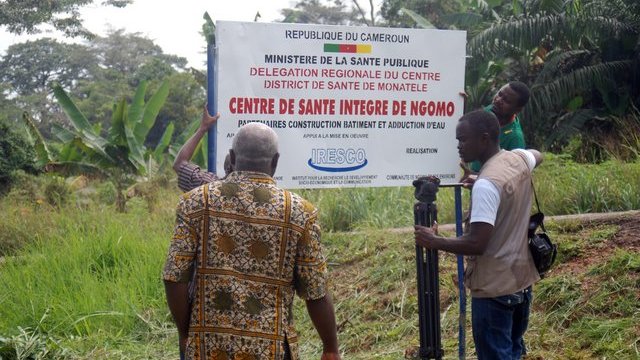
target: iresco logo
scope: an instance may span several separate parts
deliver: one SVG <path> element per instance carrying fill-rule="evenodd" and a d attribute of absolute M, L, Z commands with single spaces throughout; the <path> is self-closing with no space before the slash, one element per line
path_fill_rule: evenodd
<path fill-rule="evenodd" d="M 308 161 L 309 166 L 317 170 L 331 172 L 345 172 L 354 171 L 365 167 L 368 163 L 365 150 L 361 148 L 357 149 L 347 148 L 320 148 L 318 149 L 312 149 L 311 157 Z"/>

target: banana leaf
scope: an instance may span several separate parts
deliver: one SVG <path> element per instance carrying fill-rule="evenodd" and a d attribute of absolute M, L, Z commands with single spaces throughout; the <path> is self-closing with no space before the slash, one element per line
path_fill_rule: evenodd
<path fill-rule="evenodd" d="M 111 144 L 123 146 L 127 144 L 127 140 L 125 131 L 126 121 L 126 115 L 127 108 L 126 99 L 123 97 L 118 103 L 114 104 L 113 109 L 111 126 L 109 130 L 109 141 Z"/>
<path fill-rule="evenodd" d="M 66 177 L 70 176 L 85 175 L 90 177 L 104 179 L 109 178 L 109 174 L 101 169 L 100 167 L 93 164 L 80 162 L 53 162 L 46 165 L 45 170 L 48 172 L 54 172 L 62 175 Z"/>
<path fill-rule="evenodd" d="M 166 79 L 156 92 L 145 105 L 141 123 L 139 122 L 135 123 L 134 133 L 137 141 L 143 145 L 148 134 L 148 133 L 155 123 L 156 119 L 168 96 L 170 87 L 169 83 Z"/>
<path fill-rule="evenodd" d="M 53 89 L 54 95 L 65 112 L 67 116 L 76 130 L 80 132 L 84 132 L 88 134 L 96 135 L 93 128 L 87 119 L 77 107 L 71 99 L 66 92 L 59 84 L 54 84 Z"/>
<path fill-rule="evenodd" d="M 403 14 L 405 14 L 409 16 L 416 24 L 419 28 L 430 29 L 435 29 L 435 26 L 431 23 L 425 18 L 417 13 L 411 10 L 406 8 L 402 8 L 401 10 Z"/>
<path fill-rule="evenodd" d="M 54 95 L 65 112 L 67 116 L 76 130 L 79 137 L 85 146 L 101 156 L 108 162 L 113 163 L 113 159 L 106 153 L 105 148 L 108 143 L 107 141 L 96 134 L 94 129 L 84 115 L 80 111 L 64 90 L 57 83 L 54 87 Z"/>
<path fill-rule="evenodd" d="M 169 123 L 164 132 L 154 151 L 153 156 L 157 161 L 170 144 L 172 136 L 174 131 L 174 127 L 175 127 L 173 122 Z"/>
<path fill-rule="evenodd" d="M 199 143 L 194 151 L 194 156 L 193 154 L 192 160 L 195 164 L 199 165 L 201 168 L 206 169 L 208 165 L 208 141 L 206 135 Z"/>
<path fill-rule="evenodd" d="M 125 126 L 135 129 L 143 121 L 143 117 L 145 105 L 144 100 L 147 88 L 147 81 L 142 81 L 137 88 L 133 99 L 129 108 L 128 115 L 125 119 Z M 136 138 L 140 144 L 144 139 L 140 140 L 136 134 Z"/>
<path fill-rule="evenodd" d="M 70 142 L 65 143 L 59 153 L 58 160 L 61 162 L 79 162 L 83 160 L 83 157 L 80 151 L 80 147 L 77 145 L 76 141 L 80 142 L 80 139 L 75 139 Z"/>
<path fill-rule="evenodd" d="M 43 166 L 51 161 L 51 154 L 43 137 L 33 122 L 33 121 L 29 114 L 25 110 L 22 117 L 25 124 L 27 128 L 27 133 L 33 142 L 37 157 L 37 163 L 39 166 Z"/>
<path fill-rule="evenodd" d="M 175 144 L 181 146 L 195 133 L 199 126 L 201 122 L 202 121 L 198 118 L 194 118 L 189 124 L 178 136 L 175 141 Z"/>
<path fill-rule="evenodd" d="M 144 159 L 143 150 L 143 145 L 139 144 L 136 139 L 135 135 L 133 131 L 129 126 L 125 126 L 125 131 L 129 150 L 128 157 L 130 161 L 136 169 L 138 173 L 142 175 L 146 173 L 146 163 Z"/>
<path fill-rule="evenodd" d="M 67 144 L 73 141 L 76 137 L 74 133 L 58 124 L 54 122 L 51 126 L 51 131 L 53 135 L 54 136 L 63 143 Z"/>

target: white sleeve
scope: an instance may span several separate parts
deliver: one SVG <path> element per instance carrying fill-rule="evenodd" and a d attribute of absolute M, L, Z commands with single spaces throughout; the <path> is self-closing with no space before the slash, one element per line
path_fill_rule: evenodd
<path fill-rule="evenodd" d="M 500 201 L 500 192 L 492 182 L 486 179 L 479 179 L 473 184 L 472 193 L 472 204 L 470 221 L 471 223 L 478 222 L 488 223 L 494 226 Z"/>
<path fill-rule="evenodd" d="M 515 149 L 511 152 L 522 154 L 526 157 L 525 158 L 528 168 L 532 172 L 536 165 L 536 160 L 534 156 L 530 151 L 523 149 Z"/>

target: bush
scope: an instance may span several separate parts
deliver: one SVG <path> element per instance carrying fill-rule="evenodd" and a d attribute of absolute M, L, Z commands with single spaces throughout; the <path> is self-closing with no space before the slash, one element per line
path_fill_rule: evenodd
<path fill-rule="evenodd" d="M 114 184 L 110 181 L 105 181 L 97 186 L 97 192 L 98 200 L 102 203 L 108 205 L 112 205 L 115 203 L 117 196 L 117 190 Z"/>
<path fill-rule="evenodd" d="M 35 151 L 31 145 L 21 135 L 14 131 L 6 123 L 0 123 L 0 195 L 6 194 L 9 190 L 14 180 L 14 172 L 17 170 L 22 170 L 29 173 L 37 173 L 38 169 L 35 161 L 36 157 Z"/>
<path fill-rule="evenodd" d="M 7 195 L 9 201 L 18 204 L 23 204 L 21 205 L 29 204 L 33 205 L 37 203 L 39 199 L 43 199 L 41 194 L 44 181 L 43 177 L 36 176 L 27 173 L 22 170 L 17 170 L 12 175 L 12 182 L 11 189 Z"/>
<path fill-rule="evenodd" d="M 47 182 L 44 189 L 44 195 L 47 202 L 49 205 L 59 208 L 67 203 L 72 194 L 71 190 L 68 184 L 62 178 L 58 177 L 51 177 Z"/>

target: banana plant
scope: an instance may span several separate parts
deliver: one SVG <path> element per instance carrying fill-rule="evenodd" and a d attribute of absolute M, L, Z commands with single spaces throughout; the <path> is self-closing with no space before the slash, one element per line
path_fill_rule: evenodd
<path fill-rule="evenodd" d="M 60 150 L 55 160 L 43 141 L 38 142 L 39 157 L 48 163 L 45 169 L 67 175 L 74 174 L 88 174 L 94 176 L 110 178 L 115 184 L 118 191 L 117 202 L 117 209 L 124 212 L 125 200 L 123 192 L 125 187 L 137 181 L 143 181 L 153 176 L 164 161 L 164 156 L 173 135 L 174 124 L 170 122 L 155 149 L 149 149 L 143 144 L 169 94 L 169 84 L 165 80 L 157 91 L 145 102 L 147 83 L 142 81 L 129 105 L 124 97 L 114 104 L 111 119 L 111 124 L 106 137 L 101 136 L 99 129 L 94 128 L 62 87 L 58 85 L 53 85 L 53 94 L 69 119 L 72 129 L 67 129 L 58 125 L 53 127 L 53 134 L 59 140 Z M 25 121 L 33 137 L 42 140 L 41 135 L 25 115 Z"/>
<path fill-rule="evenodd" d="M 57 126 L 54 132 L 59 139 L 67 145 L 62 153 L 71 155 L 73 149 L 78 150 L 85 155 L 85 161 L 107 168 L 111 167 L 120 169 L 133 175 L 144 176 L 149 175 L 149 160 L 155 154 L 160 155 L 162 149 L 170 139 L 173 131 L 173 126 L 168 126 L 159 145 L 160 149 L 149 150 L 144 146 L 144 142 L 150 130 L 155 123 L 158 114 L 165 102 L 169 92 L 169 83 L 165 81 L 145 104 L 144 100 L 148 83 L 143 82 L 139 85 L 130 106 L 124 97 L 114 105 L 112 114 L 111 125 L 106 138 L 102 137 L 93 127 L 60 85 L 54 85 L 54 95 L 70 120 L 73 130 L 66 130 Z"/>

